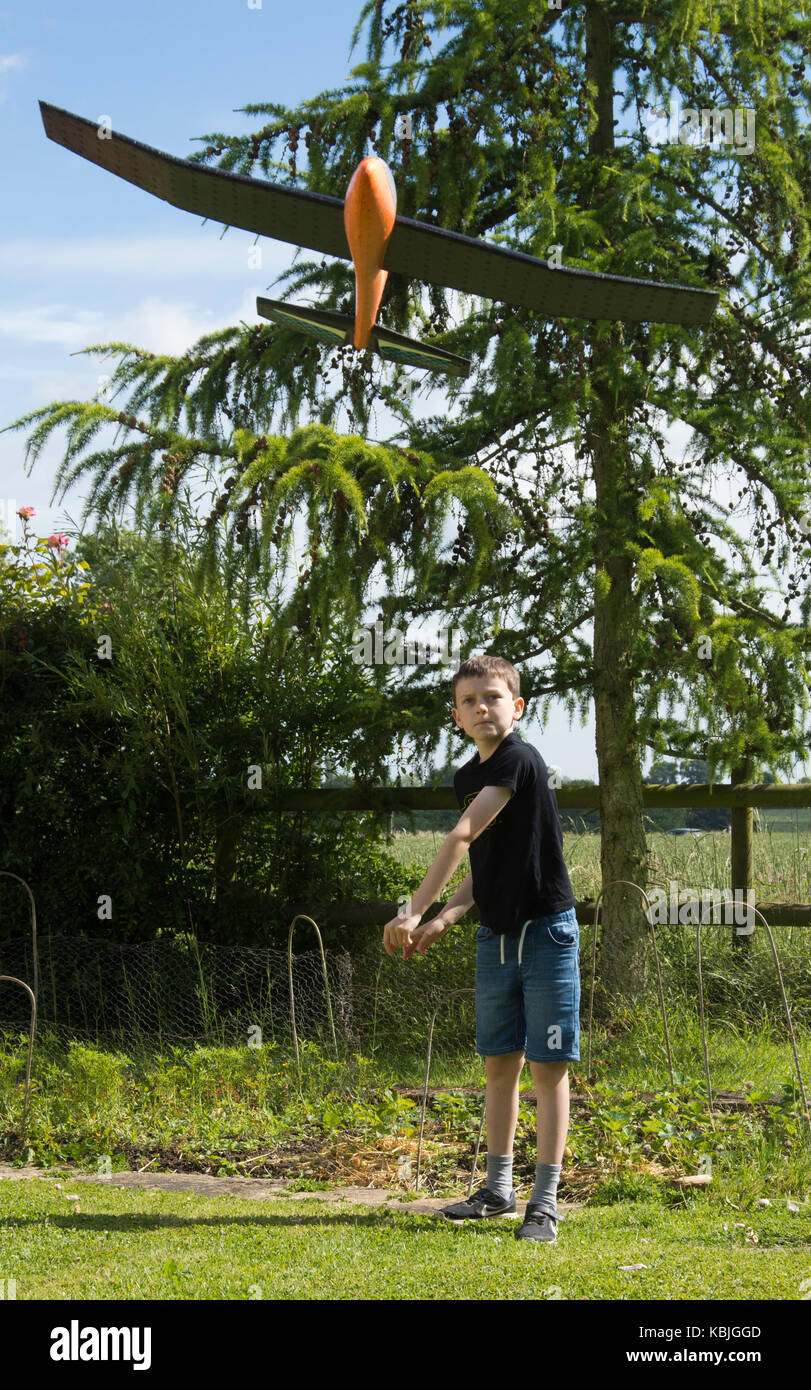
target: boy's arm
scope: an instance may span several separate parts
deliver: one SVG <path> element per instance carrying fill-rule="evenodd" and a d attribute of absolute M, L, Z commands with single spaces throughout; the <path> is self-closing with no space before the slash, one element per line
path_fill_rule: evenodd
<path fill-rule="evenodd" d="M 389 955 L 398 946 L 405 948 L 419 919 L 435 900 L 455 871 L 471 844 L 497 816 L 512 795 L 512 788 L 490 785 L 480 791 L 443 843 L 422 882 L 410 900 L 408 913 L 387 923 L 384 929 L 384 947 Z"/>
<path fill-rule="evenodd" d="M 472 885 L 472 873 L 469 872 L 452 897 L 441 909 L 434 920 L 442 919 L 448 927 L 455 924 L 462 919 L 474 904 Z"/>
<path fill-rule="evenodd" d="M 472 887 L 472 872 L 468 874 L 453 896 L 441 909 L 439 913 L 429 922 L 421 923 L 413 932 L 410 943 L 405 944 L 403 950 L 404 959 L 410 959 L 415 950 L 424 956 L 429 945 L 440 939 L 450 927 L 464 917 L 474 903 Z"/>
<path fill-rule="evenodd" d="M 512 795 L 511 788 L 487 785 L 476 797 L 469 807 L 465 810 L 454 828 L 445 839 L 422 882 L 411 898 L 412 915 L 422 916 L 438 896 L 456 870 L 471 844 L 498 815 Z"/>

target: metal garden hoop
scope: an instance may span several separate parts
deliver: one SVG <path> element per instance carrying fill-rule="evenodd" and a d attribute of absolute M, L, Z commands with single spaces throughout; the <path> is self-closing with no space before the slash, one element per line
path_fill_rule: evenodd
<path fill-rule="evenodd" d="M 21 1139 L 25 1134 L 26 1128 L 30 1083 L 37 1006 L 34 992 L 28 984 L 18 978 L 0 974 L 0 982 L 4 981 L 18 984 L 29 994 L 31 1001 L 31 1019 L 29 1033 L 29 1045 L 26 1071 L 25 1092 L 21 1133 Z"/>
<path fill-rule="evenodd" d="M 295 1009 L 292 964 L 292 940 L 294 927 L 297 921 L 302 920 L 310 922 L 315 929 L 318 937 L 322 963 L 326 995 L 327 1008 L 335 1051 L 336 1059 L 339 1055 L 331 1002 L 323 942 L 319 928 L 312 918 L 304 914 L 297 914 L 291 921 L 288 938 L 288 972 L 292 1034 L 294 1043 L 297 1070 L 300 1084 L 301 1077 L 299 1051 L 295 1020 Z"/>
<path fill-rule="evenodd" d="M 33 991 L 36 998 L 38 998 L 38 959 L 36 925 L 36 911 L 34 895 L 28 883 L 20 876 L 9 871 L 0 870 L 0 876 L 5 876 L 15 879 L 25 887 L 30 899 L 33 954 L 33 964 L 34 976 Z"/>
<path fill-rule="evenodd" d="M 421 1119 L 418 1144 L 417 1167 L 415 1186 L 415 1191 L 419 1191 L 422 1142 L 427 1101 L 427 1094 L 430 1066 L 433 1031 L 438 1013 L 443 1004 L 453 997 L 462 994 L 475 994 L 475 988 L 464 987 L 450 991 L 440 1002 L 434 1010 L 429 1027 L 426 1067 L 423 1093 Z M 481 1118 L 468 1192 L 468 1198 L 472 1192 L 485 1116 L 485 1104 L 483 1098 Z"/>

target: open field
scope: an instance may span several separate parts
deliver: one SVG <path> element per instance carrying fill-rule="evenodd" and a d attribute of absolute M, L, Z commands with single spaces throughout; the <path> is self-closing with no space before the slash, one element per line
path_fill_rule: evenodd
<path fill-rule="evenodd" d="M 695 837 L 654 833 L 647 836 L 651 860 L 651 878 L 665 886 L 669 879 L 678 879 L 683 888 L 728 887 L 730 883 L 730 836 L 720 831 L 711 831 Z M 754 877 L 756 900 L 807 903 L 811 900 L 811 831 L 778 832 L 767 828 L 753 836 Z M 601 882 L 599 833 L 587 832 L 582 834 L 564 833 L 564 855 L 576 898 L 596 897 Z M 426 871 L 442 842 L 444 835 L 431 831 L 395 832 L 389 848 L 404 864 L 415 861 Z M 467 857 L 442 895 L 449 898 L 452 889 L 466 876 L 469 866 Z"/>

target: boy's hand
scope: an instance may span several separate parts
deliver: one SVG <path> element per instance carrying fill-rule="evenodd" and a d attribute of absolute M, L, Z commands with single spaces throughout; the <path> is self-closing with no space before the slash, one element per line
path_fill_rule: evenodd
<path fill-rule="evenodd" d="M 411 944 L 412 938 L 411 933 L 416 928 L 420 921 L 421 914 L 413 914 L 405 918 L 398 916 L 388 922 L 384 928 L 383 944 L 387 953 L 391 956 L 399 945 L 403 947 L 403 959 L 408 958 L 406 953 Z M 412 951 L 408 951 L 409 956 Z"/>
<path fill-rule="evenodd" d="M 424 957 L 429 946 L 442 937 L 448 929 L 450 924 L 445 921 L 440 915 L 428 922 L 424 923 L 415 930 L 410 941 L 404 948 L 404 959 L 410 959 L 416 949 Z"/>

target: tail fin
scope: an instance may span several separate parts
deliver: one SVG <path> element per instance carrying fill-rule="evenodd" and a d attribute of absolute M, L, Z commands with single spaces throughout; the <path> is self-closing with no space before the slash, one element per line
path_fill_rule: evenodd
<path fill-rule="evenodd" d="M 470 361 L 434 346 L 418 342 L 378 324 L 372 329 L 369 345 L 370 349 L 386 360 L 397 362 L 436 372 L 443 372 L 462 377 L 469 375 Z M 354 318 L 330 311 L 289 304 L 257 297 L 257 312 L 261 316 L 311 335 L 333 346 L 352 345 L 354 333 Z"/>

